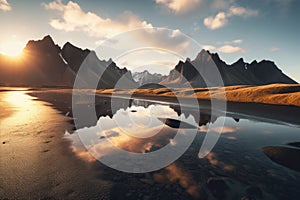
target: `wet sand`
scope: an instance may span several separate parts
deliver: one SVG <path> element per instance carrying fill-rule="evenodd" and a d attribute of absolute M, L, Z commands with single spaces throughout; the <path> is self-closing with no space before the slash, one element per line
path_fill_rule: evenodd
<path fill-rule="evenodd" d="M 89 165 L 75 156 L 70 147 L 70 142 L 63 138 L 65 131 L 72 128 L 68 122 L 68 118 L 62 115 L 56 110 L 42 102 L 33 100 L 30 96 L 22 92 L 0 92 L 0 99 L 9 102 L 1 102 L 0 107 L 6 107 L 6 112 L 1 114 L 0 123 L 0 136 L 1 140 L 0 149 L 1 154 L 0 161 L 0 199 L 104 199 L 109 199 L 109 193 L 110 183 L 96 178 L 98 172 L 91 170 Z"/>

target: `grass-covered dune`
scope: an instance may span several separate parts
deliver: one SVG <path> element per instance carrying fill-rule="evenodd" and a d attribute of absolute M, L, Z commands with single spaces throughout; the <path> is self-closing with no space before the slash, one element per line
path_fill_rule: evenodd
<path fill-rule="evenodd" d="M 193 98 L 197 97 L 199 99 L 208 99 L 212 98 L 219 99 L 224 99 L 226 96 L 227 101 L 234 102 L 260 103 L 280 105 L 300 106 L 300 84 L 270 84 L 272 85 L 256 86 L 230 86 L 222 88 L 192 88 L 189 89 L 185 88 L 175 88 L 171 90 L 167 88 L 160 88 L 138 89 L 134 89 L 130 90 L 126 89 L 114 89 L 98 90 L 97 93 L 100 94 L 105 94 L 126 95 L 133 94 L 137 96 L 158 97 L 176 97 Z M 226 95 L 223 94 L 225 90 Z"/>

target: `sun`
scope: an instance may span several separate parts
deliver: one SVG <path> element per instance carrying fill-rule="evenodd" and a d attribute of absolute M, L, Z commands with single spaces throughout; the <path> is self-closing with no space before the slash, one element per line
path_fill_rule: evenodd
<path fill-rule="evenodd" d="M 10 57 L 21 57 L 22 55 L 23 50 L 24 46 L 20 41 L 14 40 L 10 40 L 12 41 L 6 41 L 3 43 L 1 45 L 0 53 Z"/>
<path fill-rule="evenodd" d="M 18 45 L 12 45 L 14 44 L 7 46 L 2 50 L 4 55 L 11 57 L 18 57 L 22 55 L 23 47 L 24 46 Z"/>

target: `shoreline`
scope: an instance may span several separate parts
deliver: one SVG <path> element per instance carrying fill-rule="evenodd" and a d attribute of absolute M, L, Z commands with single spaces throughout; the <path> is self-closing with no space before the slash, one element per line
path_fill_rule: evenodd
<path fill-rule="evenodd" d="M 281 122 L 281 124 L 285 125 L 289 125 L 300 126 L 300 120 L 297 113 L 300 113 L 300 106 L 283 105 L 269 104 L 253 102 L 242 102 L 226 101 L 227 106 L 226 115 L 230 117 L 237 118 L 248 118 L 256 120 L 260 120 L 273 123 Z M 28 92 L 29 95 L 36 97 L 40 100 L 53 104 L 53 106 L 63 114 L 69 113 L 69 116 L 72 116 L 72 90 L 44 90 L 42 91 L 36 91 Z M 114 97 L 121 99 L 132 99 L 152 102 L 172 104 L 178 103 L 177 98 L 170 96 L 153 96 L 137 94 L 132 97 L 125 94 L 114 94 Z M 206 99 L 198 99 L 199 107 L 203 110 L 210 110 L 210 100 Z M 97 101 L 101 101 L 102 98 L 110 98 L 112 94 L 105 93 L 101 93 L 97 92 L 96 97 L 96 104 L 97 106 Z M 189 104 L 189 98 L 184 98 L 187 105 Z M 220 115 L 225 115 L 221 110 Z M 88 95 L 90 93 L 84 93 Z"/>

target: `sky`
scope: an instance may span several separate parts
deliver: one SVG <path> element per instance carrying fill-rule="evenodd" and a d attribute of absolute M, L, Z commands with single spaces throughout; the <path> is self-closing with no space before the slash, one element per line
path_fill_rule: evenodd
<path fill-rule="evenodd" d="M 300 59 L 298 55 L 300 51 L 300 42 L 299 38 L 300 28 L 300 1 L 296 0 L 152 0 L 71 0 L 46 0 L 42 1 L 34 0 L 21 1 L 17 0 L 0 0 L 0 53 L 13 56 L 20 53 L 28 40 L 38 40 L 49 34 L 60 47 L 68 41 L 79 47 L 95 50 L 100 59 L 107 59 L 111 57 L 122 67 L 126 67 L 134 71 L 140 71 L 147 69 L 151 72 L 157 72 L 167 74 L 179 60 L 188 57 L 193 59 L 202 48 L 219 53 L 220 57 L 229 64 L 233 63 L 243 56 L 245 62 L 260 61 L 264 59 L 274 61 L 281 70 L 291 77 L 300 82 Z"/>

